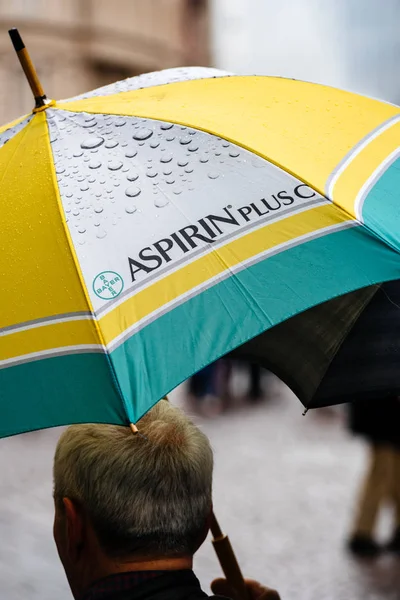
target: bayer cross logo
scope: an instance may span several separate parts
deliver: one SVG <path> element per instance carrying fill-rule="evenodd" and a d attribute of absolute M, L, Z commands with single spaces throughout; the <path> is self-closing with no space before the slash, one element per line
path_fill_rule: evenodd
<path fill-rule="evenodd" d="M 118 273 L 111 271 L 105 271 L 96 276 L 93 282 L 93 290 L 96 295 L 100 298 L 104 300 L 109 300 L 114 298 L 118 296 L 122 291 L 124 287 L 124 283 L 122 277 Z"/>

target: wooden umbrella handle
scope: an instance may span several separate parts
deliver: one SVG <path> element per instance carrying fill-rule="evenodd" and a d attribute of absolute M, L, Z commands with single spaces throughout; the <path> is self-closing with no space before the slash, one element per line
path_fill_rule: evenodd
<path fill-rule="evenodd" d="M 248 592 L 245 583 L 241 570 L 228 537 L 223 534 L 217 521 L 214 512 L 212 512 L 211 519 L 211 525 L 210 527 L 213 538 L 212 542 L 223 572 L 228 583 L 235 592 L 235 600 L 249 600 Z"/>

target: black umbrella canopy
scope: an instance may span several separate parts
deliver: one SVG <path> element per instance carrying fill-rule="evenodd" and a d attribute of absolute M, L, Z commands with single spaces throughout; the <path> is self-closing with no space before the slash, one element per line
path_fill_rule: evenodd
<path fill-rule="evenodd" d="M 367 287 L 326 302 L 295 316 L 251 340 L 231 353 L 232 357 L 253 361 L 274 372 L 289 386 L 307 408 L 316 408 L 351 401 L 400 393 L 400 279 L 377 286 Z"/>

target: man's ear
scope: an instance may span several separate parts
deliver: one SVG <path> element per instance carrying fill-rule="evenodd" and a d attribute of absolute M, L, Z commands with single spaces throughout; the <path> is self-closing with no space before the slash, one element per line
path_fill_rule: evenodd
<path fill-rule="evenodd" d="M 63 503 L 65 514 L 67 541 L 67 550 L 70 560 L 74 563 L 79 560 L 85 540 L 85 515 L 80 506 L 75 502 L 69 498 L 63 498 Z"/>

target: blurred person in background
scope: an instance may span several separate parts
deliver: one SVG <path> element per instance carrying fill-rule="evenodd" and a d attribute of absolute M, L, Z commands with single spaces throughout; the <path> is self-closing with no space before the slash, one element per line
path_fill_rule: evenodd
<path fill-rule="evenodd" d="M 219 395 L 218 384 L 218 375 L 220 367 L 220 361 L 216 361 L 194 374 L 188 381 L 188 393 L 191 406 L 195 411 L 207 417 L 214 417 L 221 413 L 223 409 L 223 404 Z"/>
<path fill-rule="evenodd" d="M 258 364 L 245 361 L 239 361 L 235 359 L 225 358 L 220 361 L 221 364 L 219 372 L 219 382 L 218 387 L 220 395 L 228 406 L 231 402 L 230 381 L 235 366 L 244 366 L 248 374 L 249 380 L 246 398 L 250 403 L 254 403 L 258 402 L 266 397 L 264 391 L 262 383 L 262 369 Z"/>
<path fill-rule="evenodd" d="M 193 556 L 207 536 L 212 508 L 212 488 L 213 454 L 207 437 L 177 408 L 162 399 L 138 422 L 139 434 L 134 435 L 129 427 L 95 424 L 70 426 L 62 435 L 57 446 L 54 461 L 54 500 L 55 504 L 54 537 L 60 558 L 75 600 L 194 600 L 207 598 L 192 570 Z M 279 594 L 251 580 L 245 580 L 250 600 L 279 600 Z M 226 580 L 220 579 L 212 583 L 213 591 L 229 597 L 233 593 Z"/>
<path fill-rule="evenodd" d="M 352 534 L 349 540 L 349 548 L 355 555 L 369 557 L 377 556 L 382 549 L 376 541 L 374 535 L 380 509 L 386 503 L 392 504 L 395 515 L 395 524 L 393 537 L 385 549 L 400 555 L 400 397 L 395 396 L 386 398 L 381 398 L 350 403 L 350 426 L 353 432 L 362 436 L 368 441 L 370 453 L 370 462 L 358 502 L 357 512 Z"/>
<path fill-rule="evenodd" d="M 197 412 L 206 417 L 215 417 L 232 405 L 234 394 L 231 393 L 231 378 L 235 366 L 244 366 L 249 376 L 248 389 L 246 395 L 246 399 L 251 403 L 255 403 L 265 398 L 262 382 L 262 370 L 260 366 L 254 363 L 245 362 L 227 358 L 222 358 L 206 367 L 195 374 L 189 379 L 188 386 L 188 394 L 191 407 Z"/>

